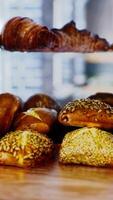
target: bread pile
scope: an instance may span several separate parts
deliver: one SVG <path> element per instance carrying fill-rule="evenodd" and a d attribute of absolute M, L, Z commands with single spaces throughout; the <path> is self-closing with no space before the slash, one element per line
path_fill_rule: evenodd
<path fill-rule="evenodd" d="M 10 93 L 4 93 L 0 95 L 0 164 L 3 165 L 8 165 L 20 167 L 36 167 L 36 166 L 47 162 L 53 158 L 54 152 L 54 147 L 56 141 L 60 141 L 59 162 L 63 164 L 81 164 L 95 166 L 106 166 L 113 167 L 113 135 L 107 131 L 113 130 L 113 107 L 111 106 L 113 102 L 113 95 L 108 93 L 98 93 L 87 98 L 88 99 L 83 99 L 75 100 L 66 104 L 66 105 L 62 107 L 51 97 L 45 94 L 36 94 L 32 96 L 25 102 L 24 102 L 18 97 Z"/>
<path fill-rule="evenodd" d="M 0 94 L 0 138 L 1 136 L 0 143 L 0 164 L 5 165 L 9 165 L 21 167 L 35 167 L 40 164 L 48 161 L 53 157 L 54 147 L 53 141 L 51 139 L 48 134 L 52 129 L 57 120 L 57 115 L 60 108 L 56 101 L 47 95 L 43 94 L 37 94 L 30 97 L 24 104 L 19 97 L 9 93 Z"/>
<path fill-rule="evenodd" d="M 108 50 L 112 51 L 112 47 L 107 41 L 107 40 L 102 38 L 97 35 L 93 35 L 92 33 L 87 30 L 78 30 L 74 21 L 72 21 L 64 25 L 62 28 L 58 29 L 54 28 L 52 29 L 48 29 L 48 27 L 35 23 L 32 19 L 25 17 L 14 17 L 7 22 L 4 27 L 0 37 L 0 43 L 2 47 L 3 48 L 10 51 L 20 51 L 33 52 L 37 51 L 58 52 L 89 52 L 108 51 Z"/>
<path fill-rule="evenodd" d="M 60 163 L 67 164 L 81 164 L 95 166 L 108 166 L 112 167 L 113 165 L 113 137 L 112 133 L 107 132 L 113 129 L 113 107 L 106 103 L 106 99 L 111 105 L 111 101 L 113 104 L 113 98 L 112 94 L 103 93 L 99 93 L 99 95 L 97 94 L 93 95 L 90 97 L 86 99 L 82 99 L 73 101 L 64 106 L 60 112 L 58 116 L 58 118 L 59 122 L 63 124 L 65 126 L 72 126 L 76 129 L 66 134 L 61 145 L 59 156 L 59 159 Z M 98 100 L 98 95 L 99 97 L 100 100 Z M 77 127 L 79 127 L 80 128 L 78 130 Z"/>

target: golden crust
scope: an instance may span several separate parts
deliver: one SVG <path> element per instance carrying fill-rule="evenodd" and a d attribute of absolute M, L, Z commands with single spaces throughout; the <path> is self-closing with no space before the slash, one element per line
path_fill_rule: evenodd
<path fill-rule="evenodd" d="M 45 136 L 39 133 L 30 131 L 31 130 L 26 130 L 28 131 L 19 131 L 11 132 L 4 136 L 0 141 L 0 164 L 3 165 L 9 165 L 21 167 L 35 167 L 43 162 L 47 162 L 48 159 L 51 158 L 53 151 L 53 144 L 51 140 Z"/>
<path fill-rule="evenodd" d="M 13 18 L 7 22 L 2 32 L 2 42 L 5 49 L 13 51 L 52 51 L 63 52 L 67 51 L 74 52 L 91 52 L 102 51 L 106 51 L 109 49 L 109 45 L 107 41 L 105 39 L 101 38 L 97 35 L 92 35 L 89 31 L 85 30 L 78 30 L 74 21 L 69 22 L 60 29 L 52 29 L 50 30 L 46 27 L 35 23 L 32 19 L 19 17 L 15 17 Z"/>
<path fill-rule="evenodd" d="M 78 30 L 74 21 L 71 21 L 65 25 L 60 29 L 52 29 L 52 30 L 56 35 L 57 39 L 58 37 L 59 42 L 57 46 L 52 48 L 55 51 L 66 51 L 83 52 L 88 52 L 103 51 L 107 51 L 109 47 L 109 45 L 107 41 L 105 39 L 101 38 L 97 35 L 91 35 L 93 34 L 86 30 Z"/>
<path fill-rule="evenodd" d="M 22 108 L 22 104 L 21 99 L 14 95 L 10 93 L 4 93 L 0 94 L 0 136 L 2 136 L 9 131 L 12 125 L 12 123 L 16 115 L 20 112 Z"/>
<path fill-rule="evenodd" d="M 96 128 L 88 128 L 84 127 L 86 128 L 82 128 L 75 131 L 70 132 L 66 134 L 61 145 L 59 156 L 59 162 L 63 164 L 80 164 L 94 166 L 106 166 L 113 167 L 113 136 L 112 134 L 105 131 L 100 130 Z"/>
<path fill-rule="evenodd" d="M 30 51 L 32 46 L 32 50 L 34 51 L 35 50 L 33 45 L 36 44 L 36 47 L 37 51 L 42 48 L 42 45 L 41 47 L 39 42 L 38 44 L 38 39 L 37 37 L 37 41 L 35 37 L 34 36 L 35 41 L 31 41 L 34 43 L 32 44 L 28 42 L 29 40 L 28 35 L 29 37 L 29 31 L 33 29 L 31 28 L 37 27 L 37 36 L 40 37 L 40 33 L 42 32 L 42 29 L 44 33 L 49 32 L 48 28 L 47 27 L 36 24 L 32 19 L 25 17 L 15 17 L 11 19 L 6 23 L 2 32 L 2 43 L 5 49 L 12 51 Z M 45 40 L 45 44 L 43 43 L 43 48 L 46 48 L 48 44 L 47 41 L 48 40 Z"/>
<path fill-rule="evenodd" d="M 113 108 L 111 107 L 107 104 L 99 100 L 83 99 L 79 99 L 81 100 L 76 100 L 67 104 L 60 112 L 58 116 L 58 121 L 64 125 L 73 126 L 77 126 L 81 127 L 83 126 L 92 127 L 96 127 L 106 129 L 112 129 L 113 127 Z"/>
<path fill-rule="evenodd" d="M 27 130 L 29 129 L 33 131 L 37 131 L 41 133 L 48 134 L 48 133 L 51 129 L 57 118 L 57 112 L 54 110 L 49 109 L 45 108 L 32 108 L 26 111 L 27 112 L 20 113 L 16 119 L 15 119 L 13 127 L 16 130 Z"/>

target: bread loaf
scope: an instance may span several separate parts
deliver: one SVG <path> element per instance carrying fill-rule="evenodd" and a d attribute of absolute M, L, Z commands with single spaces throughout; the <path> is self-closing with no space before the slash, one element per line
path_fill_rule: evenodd
<path fill-rule="evenodd" d="M 58 113 L 60 109 L 60 106 L 53 98 L 46 94 L 40 93 L 37 94 L 35 94 L 28 98 L 24 105 L 24 108 L 23 108 L 25 111 L 31 108 L 42 107 L 56 110 Z"/>
<path fill-rule="evenodd" d="M 112 134 L 105 131 L 100 130 L 96 128 L 88 128 L 84 127 L 86 128 L 82 128 L 75 131 L 70 132 L 66 134 L 61 145 L 59 156 L 59 162 L 63 164 L 80 164 L 94 166 L 98 167 L 99 166 L 106 166 L 113 167 L 113 136 Z"/>
<path fill-rule="evenodd" d="M 40 164 L 43 163 L 45 163 L 52 157 L 53 153 L 53 149 L 54 147 L 52 141 L 48 138 L 40 133 L 38 134 L 35 132 L 29 130 L 27 131 L 18 131 L 20 130 L 17 131 L 8 133 L 8 134 L 3 137 L 0 141 L 0 165 L 8 165 L 20 167 L 35 167 Z"/>
<path fill-rule="evenodd" d="M 81 127 L 85 126 L 90 127 L 96 127 L 106 129 L 112 129 L 113 127 L 113 108 L 107 104 L 99 100 L 89 99 L 79 99 L 81 100 L 76 100 L 69 103 L 64 106 L 60 112 L 58 116 L 58 119 L 61 124 L 68 126 L 76 126 Z"/>
<path fill-rule="evenodd" d="M 9 131 L 12 125 L 12 123 L 14 119 L 19 112 L 21 112 L 22 108 L 22 102 L 20 98 L 12 94 L 8 93 L 3 93 L 1 94 L 0 95 L 0 137 L 2 136 Z"/>
<path fill-rule="evenodd" d="M 30 109 L 25 112 L 20 113 L 16 119 L 15 120 L 13 126 L 14 130 L 29 130 L 29 129 L 33 131 L 35 130 L 36 131 L 40 133 L 48 134 L 48 133 L 51 129 L 57 118 L 57 112 L 54 110 L 49 109 L 45 108 L 32 108 Z"/>

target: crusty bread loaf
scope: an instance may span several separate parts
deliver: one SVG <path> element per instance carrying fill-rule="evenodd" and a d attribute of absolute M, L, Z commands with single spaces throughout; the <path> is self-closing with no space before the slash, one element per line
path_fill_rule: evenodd
<path fill-rule="evenodd" d="M 30 130 L 34 131 L 34 130 L 40 133 L 48 134 L 48 133 L 51 129 L 57 118 L 57 112 L 54 110 L 46 108 L 32 108 L 30 109 L 25 112 L 20 113 L 15 120 L 13 126 L 14 130 L 26 130 L 30 129 Z"/>
<path fill-rule="evenodd" d="M 11 132 L 4 136 L 0 141 L 0 165 L 8 165 L 20 167 L 35 167 L 43 162 L 47 162 L 51 157 L 53 153 L 53 143 L 50 139 L 43 135 L 39 133 L 30 131 L 31 130 L 26 130 L 28 131 L 19 131 Z"/>
<path fill-rule="evenodd" d="M 59 161 L 63 164 L 81 164 L 95 166 L 106 166 L 113 167 L 113 136 L 112 134 L 105 131 L 100 130 L 96 128 L 88 128 L 84 127 L 86 128 L 82 128 L 75 131 L 70 132 L 66 134 L 61 145 L 59 157 Z"/>
<path fill-rule="evenodd" d="M 12 94 L 8 93 L 3 93 L 1 94 L 0 95 L 0 137 L 4 135 L 4 134 L 8 132 L 12 125 L 12 123 L 17 114 L 21 111 L 22 107 L 22 102 L 20 98 Z"/>
<path fill-rule="evenodd" d="M 105 39 L 101 38 L 97 35 L 91 35 L 93 34 L 86 30 L 78 30 L 74 21 L 72 21 L 65 25 L 60 29 L 51 29 L 51 30 L 46 27 L 36 23 L 31 19 L 26 17 L 14 17 L 7 22 L 2 32 L 2 45 L 3 45 L 5 49 L 12 51 L 48 51 L 63 52 L 67 51 L 74 52 L 90 52 L 103 51 L 107 51 L 109 48 L 109 44 Z"/>
<path fill-rule="evenodd" d="M 95 99 L 100 100 L 108 104 L 113 107 L 113 93 L 102 92 L 98 92 L 98 93 L 92 95 L 87 98 L 91 99 Z"/>
<path fill-rule="evenodd" d="M 38 94 L 35 94 L 28 98 L 24 105 L 24 108 L 23 108 L 25 111 L 31 108 L 42 107 L 56 110 L 58 113 L 60 109 L 60 106 L 53 98 L 46 94 L 40 93 L 36 93 Z"/>
<path fill-rule="evenodd" d="M 97 127 L 105 129 L 112 129 L 113 127 L 113 108 L 107 104 L 99 100 L 83 99 L 79 99 L 81 100 L 76 100 L 69 103 L 65 106 L 62 109 L 59 114 L 58 117 L 59 122 L 65 125 L 83 127 L 81 126 L 93 127 Z"/>

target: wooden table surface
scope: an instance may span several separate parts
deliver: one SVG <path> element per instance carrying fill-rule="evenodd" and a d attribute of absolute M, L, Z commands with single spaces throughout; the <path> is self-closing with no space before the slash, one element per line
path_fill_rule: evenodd
<path fill-rule="evenodd" d="M 97 168 L 88 167 L 82 166 L 67 166 L 59 165 L 57 161 L 53 161 L 53 162 L 46 165 L 42 167 L 39 167 L 35 169 L 24 169 L 9 167 L 0 167 L 0 200 L 38 200 L 70 200 L 74 199 L 81 200 L 95 200 L 97 199 L 102 200 L 107 199 L 105 200 L 113 199 L 113 169 Z"/>

